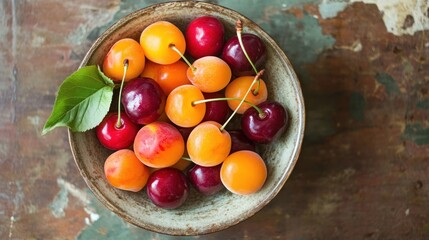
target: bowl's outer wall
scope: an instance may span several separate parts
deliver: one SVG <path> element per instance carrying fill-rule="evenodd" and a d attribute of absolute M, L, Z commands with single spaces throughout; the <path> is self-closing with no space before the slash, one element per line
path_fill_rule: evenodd
<path fill-rule="evenodd" d="M 269 99 L 275 99 L 288 109 L 290 123 L 286 132 L 274 143 L 260 147 L 260 153 L 267 163 L 268 175 L 265 185 L 258 193 L 247 196 L 235 195 L 224 190 L 214 196 L 204 197 L 192 190 L 190 196 L 183 206 L 174 210 L 164 210 L 153 205 L 147 197 L 145 191 L 134 193 L 118 190 L 110 186 L 105 179 L 103 171 L 104 161 L 111 152 L 100 145 L 93 130 L 83 133 L 68 133 L 74 158 L 81 174 L 90 188 L 101 202 L 108 208 L 129 222 L 152 231 L 175 235 L 194 235 L 208 233 L 224 229 L 246 219 L 254 214 L 269 202 L 280 190 L 292 171 L 299 154 L 303 136 L 305 117 L 303 100 L 300 85 L 288 59 L 277 45 L 265 32 L 252 22 L 236 12 L 219 6 L 200 2 L 174 2 L 154 5 L 133 13 L 122 19 L 101 35 L 93 45 L 82 62 L 81 66 L 96 64 L 101 65 L 105 55 L 112 45 L 121 38 L 130 37 L 138 40 L 142 30 L 151 23 L 161 20 L 171 21 L 183 30 L 193 18 L 204 15 L 214 15 L 224 23 L 227 36 L 235 35 L 235 21 L 240 18 L 244 24 L 244 32 L 253 33 L 261 37 L 267 47 L 267 59 L 263 78 L 267 83 L 269 95 Z"/>

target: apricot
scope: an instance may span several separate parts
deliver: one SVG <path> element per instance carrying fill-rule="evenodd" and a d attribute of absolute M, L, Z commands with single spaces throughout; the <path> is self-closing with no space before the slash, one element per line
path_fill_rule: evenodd
<path fill-rule="evenodd" d="M 133 151 L 128 149 L 123 149 L 115 152 L 110 155 L 106 160 L 104 164 L 104 170 L 105 176 L 110 185 L 116 188 L 133 192 L 137 192 L 144 188 L 146 184 L 150 174 L 149 169 L 143 164 L 138 159 Z"/>
<path fill-rule="evenodd" d="M 244 77 L 239 77 L 230 82 L 225 90 L 225 98 L 235 98 L 242 99 L 245 95 L 252 83 L 255 77 L 253 76 L 242 76 Z M 258 87 L 258 83 L 254 84 L 251 91 L 248 95 L 245 100 L 256 105 L 266 101 L 268 96 L 267 88 L 265 82 L 260 78 L 260 84 L 258 92 L 256 95 L 252 92 Z M 228 105 L 233 111 L 237 108 L 241 101 L 233 100 L 228 100 Z M 238 109 L 237 113 L 242 114 L 249 108 L 252 106 L 247 103 L 243 103 L 239 109 Z"/>
<path fill-rule="evenodd" d="M 144 164 L 153 168 L 162 168 L 171 166 L 177 163 L 183 155 L 185 148 L 183 137 L 175 127 L 167 123 L 158 121 L 146 125 L 140 129 L 136 136 L 134 143 L 134 151 L 138 159 Z"/>
<path fill-rule="evenodd" d="M 221 131 L 220 129 L 221 125 L 219 123 L 212 121 L 208 121 L 200 124 L 193 129 L 188 138 L 187 143 L 187 150 L 190 157 L 192 161 L 196 164 L 201 166 L 208 167 L 215 166 L 220 164 L 226 159 L 230 152 L 231 146 L 231 138 L 229 134 L 226 130 Z"/>
<path fill-rule="evenodd" d="M 266 180 L 267 174 L 267 169 L 265 164 L 263 160 L 260 155 L 252 151 L 246 150 L 242 150 L 234 153 L 228 156 L 223 163 L 221 169 L 221 180 L 223 184 L 227 189 L 233 193 L 242 195 L 246 195 L 254 193 L 261 189 Z"/>
<path fill-rule="evenodd" d="M 226 87 L 230 81 L 232 75 L 231 70 L 227 63 L 220 58 L 213 56 L 208 56 L 197 59 L 188 69 L 187 74 L 188 78 L 193 85 L 197 87 L 203 92 L 211 93 L 219 91 Z"/>
<path fill-rule="evenodd" d="M 121 81 L 122 77 L 124 73 L 124 60 L 128 58 L 128 69 L 124 81 L 128 81 L 137 77 L 141 74 L 145 66 L 145 55 L 143 49 L 138 42 L 129 38 L 125 38 L 118 41 L 114 44 L 106 55 L 103 61 L 103 70 L 104 74 L 113 80 L 118 82 Z"/>
<path fill-rule="evenodd" d="M 179 86 L 192 83 L 188 80 L 187 73 L 188 65 L 184 62 L 180 60 L 172 64 L 164 65 L 159 64 L 149 61 L 148 60 L 141 76 L 143 77 L 147 77 L 151 78 L 157 82 L 163 90 L 166 95 L 167 95 L 174 89 Z"/>
<path fill-rule="evenodd" d="M 206 111 L 206 107 L 205 103 L 201 104 L 194 105 L 193 102 L 199 100 L 204 100 L 204 97 L 201 91 L 196 87 L 192 85 L 183 85 L 176 88 L 169 94 L 167 98 L 165 107 L 165 111 L 168 117 L 175 125 L 186 128 L 193 127 L 200 123 L 204 117 Z"/>

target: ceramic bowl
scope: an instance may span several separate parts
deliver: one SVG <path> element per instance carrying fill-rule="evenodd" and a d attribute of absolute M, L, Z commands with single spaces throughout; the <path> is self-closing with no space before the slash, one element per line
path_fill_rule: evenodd
<path fill-rule="evenodd" d="M 236 195 L 224 190 L 213 196 L 203 196 L 192 189 L 185 204 L 175 210 L 165 210 L 152 204 L 148 198 L 145 189 L 140 192 L 136 193 L 119 190 L 110 186 L 106 180 L 103 171 L 103 165 L 105 160 L 112 152 L 102 147 L 97 138 L 94 130 L 80 133 L 69 132 L 69 139 L 74 159 L 81 174 L 89 187 L 100 201 L 109 209 L 127 221 L 142 228 L 161 233 L 173 235 L 193 235 L 204 234 L 221 230 L 236 224 L 252 216 L 272 200 L 280 190 L 288 178 L 298 158 L 303 137 L 305 119 L 303 98 L 299 82 L 289 61 L 284 53 L 270 36 L 254 23 L 242 15 L 232 10 L 220 6 L 202 2 L 186 1 L 184 2 L 173 2 L 153 5 L 135 12 L 121 19 L 102 34 L 95 42 L 82 61 L 81 66 L 97 64 L 101 66 L 104 57 L 112 45 L 121 38 L 130 37 L 138 40 L 143 29 L 151 23 L 161 20 L 166 20 L 175 24 L 183 31 L 191 20 L 199 16 L 208 15 L 215 16 L 223 22 L 227 37 L 235 36 L 235 23 L 237 19 L 241 19 L 244 25 L 244 32 L 256 34 L 262 39 L 267 48 L 267 59 L 263 78 L 268 85 L 269 98 L 280 102 L 286 107 L 289 114 L 289 126 L 286 132 L 278 139 L 272 143 L 260 147 L 259 152 L 267 164 L 268 176 L 263 188 L 257 193 L 246 196 Z"/>

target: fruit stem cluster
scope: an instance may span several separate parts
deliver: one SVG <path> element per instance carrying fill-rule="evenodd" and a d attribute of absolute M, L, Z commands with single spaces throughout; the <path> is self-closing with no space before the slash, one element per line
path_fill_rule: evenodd
<path fill-rule="evenodd" d="M 231 120 L 238 110 L 242 105 L 245 101 L 255 83 L 259 81 L 258 80 L 260 77 L 264 72 L 264 70 L 262 70 L 258 72 L 258 73 L 255 77 L 248 89 L 246 93 L 241 100 L 239 104 L 231 115 L 223 125 L 221 126 L 220 131 L 223 131 L 227 125 Z"/>
<path fill-rule="evenodd" d="M 243 99 L 239 98 L 210 98 L 212 99 L 208 99 L 193 101 L 192 104 L 193 106 L 204 103 L 217 101 L 232 100 L 236 100 L 240 101 Z M 244 100 L 244 102 L 252 106 L 258 113 L 261 118 L 264 118 L 266 114 L 256 105 L 246 100 Z"/>
<path fill-rule="evenodd" d="M 127 59 L 125 59 L 123 63 L 124 67 L 124 71 L 123 75 L 119 92 L 118 103 L 118 117 L 117 122 L 115 126 L 118 129 L 122 127 L 121 114 L 121 98 L 123 87 L 125 81 L 126 73 L 128 69 L 129 64 L 129 60 Z"/>
<path fill-rule="evenodd" d="M 236 23 L 236 31 L 239 44 L 245 56 L 252 67 L 256 75 L 258 72 L 258 71 L 256 67 L 252 61 L 251 60 L 244 46 L 242 39 L 242 35 L 243 25 L 240 19 L 238 19 Z M 258 84 L 257 88 L 253 91 L 253 94 L 256 96 L 258 94 L 260 86 L 260 82 L 258 78 Z"/>

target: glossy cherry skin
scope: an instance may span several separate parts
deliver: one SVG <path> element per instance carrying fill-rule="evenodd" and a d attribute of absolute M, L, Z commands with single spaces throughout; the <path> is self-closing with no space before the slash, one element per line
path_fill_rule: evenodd
<path fill-rule="evenodd" d="M 221 57 L 224 61 L 228 63 L 234 75 L 238 76 L 255 75 L 255 73 L 251 65 L 248 61 L 241 48 L 237 36 L 234 36 L 227 41 L 224 46 Z M 251 34 L 242 34 L 242 38 L 243 44 L 250 58 L 255 65 L 259 71 L 261 67 L 265 62 L 266 56 L 266 49 L 264 44 L 258 36 Z"/>
<path fill-rule="evenodd" d="M 189 194 L 189 185 L 187 181 L 186 177 L 180 170 L 173 168 L 164 168 L 156 171 L 151 174 L 147 183 L 147 194 L 150 200 L 157 206 L 167 209 L 173 209 L 178 207 L 182 205 L 186 200 Z"/>
<path fill-rule="evenodd" d="M 269 143 L 280 135 L 285 129 L 288 123 L 288 116 L 287 112 L 281 104 L 277 102 L 273 101 L 274 102 L 263 102 L 257 106 L 265 113 L 265 117 L 260 117 L 258 112 L 252 107 L 245 111 L 242 117 L 241 125 L 243 133 L 251 140 L 260 143 Z"/>
<path fill-rule="evenodd" d="M 193 58 L 197 59 L 206 56 L 215 56 L 219 55 L 222 49 L 224 42 L 224 27 L 222 23 L 216 18 L 212 16 L 203 16 L 197 18 L 190 22 L 186 30 L 185 38 L 186 38 L 187 51 Z"/>
<path fill-rule="evenodd" d="M 205 115 L 203 119 L 203 121 L 215 121 L 221 124 L 223 124 L 226 120 L 229 114 L 230 110 L 227 101 L 223 100 L 219 101 L 216 101 L 204 103 L 206 104 L 206 110 Z M 216 93 L 203 93 L 205 99 L 222 98 L 226 97 L 224 95 L 218 92 L 214 92 Z"/>
<path fill-rule="evenodd" d="M 139 129 L 138 125 L 132 122 L 129 118 L 125 113 L 121 113 L 121 127 L 117 129 L 116 125 L 118 117 L 118 113 L 109 113 L 104 119 L 96 128 L 97 137 L 102 145 L 107 148 L 113 150 L 118 150 L 122 149 L 127 148 L 131 146 L 137 133 Z"/>
<path fill-rule="evenodd" d="M 223 185 L 221 181 L 220 174 L 221 165 L 210 167 L 205 167 L 197 165 L 191 168 L 188 172 L 188 178 L 193 187 L 199 192 L 205 195 L 212 195 L 218 192 L 223 189 Z"/>
<path fill-rule="evenodd" d="M 164 109 L 166 96 L 160 86 L 153 80 L 149 78 L 135 78 L 127 83 L 123 89 L 122 96 L 122 104 L 124 105 L 125 111 L 132 121 L 139 124 L 148 124 L 158 119 L 161 115 Z"/>
<path fill-rule="evenodd" d="M 256 147 L 254 142 L 253 142 L 248 138 L 246 136 L 241 130 L 232 130 L 228 131 L 231 137 L 231 141 L 232 141 L 230 154 L 231 154 L 237 151 L 245 150 L 249 150 L 255 152 L 256 152 Z"/>

